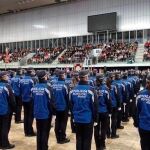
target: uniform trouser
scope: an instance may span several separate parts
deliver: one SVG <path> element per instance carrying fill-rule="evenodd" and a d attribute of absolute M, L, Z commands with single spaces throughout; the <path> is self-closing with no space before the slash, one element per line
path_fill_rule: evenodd
<path fill-rule="evenodd" d="M 30 102 L 23 102 L 24 112 L 24 131 L 25 135 L 29 135 L 33 134 L 33 126 L 32 128 L 33 120 L 33 101 L 28 101 Z"/>
<path fill-rule="evenodd" d="M 91 150 L 91 146 L 93 131 L 93 123 L 86 124 L 82 123 L 77 123 L 75 124 L 76 128 L 76 150 Z"/>
<path fill-rule="evenodd" d="M 134 117 L 136 114 L 135 115 L 136 105 L 136 98 L 134 96 L 132 99 L 132 102 L 129 103 L 129 115 L 130 117 Z"/>
<path fill-rule="evenodd" d="M 57 142 L 63 141 L 66 137 L 66 130 L 68 118 L 68 111 L 66 110 L 64 111 L 56 111 L 55 127 L 55 131 Z"/>
<path fill-rule="evenodd" d="M 122 114 L 123 112 L 122 116 L 122 119 L 125 120 L 127 120 L 129 116 L 129 102 L 123 104 L 123 109 Z"/>
<path fill-rule="evenodd" d="M 8 135 L 10 130 L 10 125 L 11 119 L 10 121 L 11 118 L 9 114 L 5 115 L 0 115 L 0 146 L 2 147 L 6 147 L 10 144 L 8 139 Z"/>
<path fill-rule="evenodd" d="M 36 119 L 37 136 L 37 150 L 48 150 L 48 144 L 49 134 L 51 126 L 51 119 L 52 117 L 47 118 L 49 119 Z"/>
<path fill-rule="evenodd" d="M 117 126 L 117 108 L 113 107 L 112 109 L 112 113 L 111 118 L 109 116 L 108 123 L 108 133 L 107 131 L 108 136 L 112 135 L 110 136 L 116 136 Z M 111 120 L 111 125 L 110 122 L 110 118 Z"/>
<path fill-rule="evenodd" d="M 108 120 L 109 116 L 108 118 L 108 113 L 99 113 L 99 114 L 98 118 L 99 117 L 97 126 L 94 127 L 94 135 L 96 146 L 97 150 L 98 149 L 105 146 L 106 132 L 107 134 L 108 126 Z"/>
<path fill-rule="evenodd" d="M 71 115 L 70 120 L 70 121 L 72 133 L 75 133 L 76 128 L 75 127 L 75 123 L 73 121 L 73 117 Z"/>
<path fill-rule="evenodd" d="M 139 129 L 139 133 L 140 137 L 141 141 L 140 139 L 141 145 L 141 150 L 150 150 L 150 131 L 146 131 L 142 129 Z"/>
<path fill-rule="evenodd" d="M 124 107 L 123 109 L 123 105 L 122 103 L 121 110 L 118 110 L 117 113 L 117 127 L 120 127 L 121 125 L 122 117 L 123 111 Z"/>
<path fill-rule="evenodd" d="M 15 122 L 21 121 L 21 115 L 22 105 L 22 101 L 21 96 L 15 96 L 16 104 L 16 111 L 15 118 Z"/>

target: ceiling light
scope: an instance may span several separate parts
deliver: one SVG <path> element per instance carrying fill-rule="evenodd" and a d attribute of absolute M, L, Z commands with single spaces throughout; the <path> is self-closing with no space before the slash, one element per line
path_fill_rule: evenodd
<path fill-rule="evenodd" d="M 39 29 L 43 29 L 48 28 L 46 26 L 42 25 L 32 25 L 33 27 Z"/>

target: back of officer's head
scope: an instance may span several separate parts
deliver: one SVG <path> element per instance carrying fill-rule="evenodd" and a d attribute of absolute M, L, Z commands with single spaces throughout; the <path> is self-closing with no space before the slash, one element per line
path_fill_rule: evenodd
<path fill-rule="evenodd" d="M 87 70 L 81 70 L 79 73 L 79 78 L 81 82 L 87 82 L 88 80 L 89 71 Z"/>
<path fill-rule="evenodd" d="M 123 80 L 124 79 L 127 79 L 128 75 L 127 71 L 126 73 L 125 71 L 122 75 Z"/>
<path fill-rule="evenodd" d="M 104 78 L 104 74 L 100 73 L 101 74 L 97 74 L 96 77 L 96 85 L 101 85 L 103 82 Z"/>
<path fill-rule="evenodd" d="M 9 76 L 12 78 L 15 76 L 16 72 L 12 70 L 7 71 L 9 72 Z"/>
<path fill-rule="evenodd" d="M 65 80 L 66 76 L 65 71 L 63 70 L 59 70 L 58 77 L 59 80 Z"/>
<path fill-rule="evenodd" d="M 71 72 L 69 71 L 66 72 L 66 77 L 69 78 L 71 78 Z"/>
<path fill-rule="evenodd" d="M 0 71 L 0 81 L 8 81 L 9 79 L 8 74 L 10 74 L 6 71 L 2 71 L 1 73 Z"/>
<path fill-rule="evenodd" d="M 31 76 L 35 75 L 35 71 L 32 67 L 28 67 L 30 68 L 27 68 L 26 73 Z"/>
<path fill-rule="evenodd" d="M 16 72 L 17 75 L 22 75 L 23 74 L 23 70 L 19 68 L 18 68 Z"/>
<path fill-rule="evenodd" d="M 118 80 L 121 78 L 121 75 L 119 71 L 118 71 L 116 72 L 115 73 L 115 79 Z"/>
<path fill-rule="evenodd" d="M 150 74 L 148 74 L 146 80 L 146 87 L 149 91 L 150 89 Z"/>
<path fill-rule="evenodd" d="M 36 72 L 38 78 L 40 83 L 44 82 L 48 80 L 48 75 L 46 71 L 44 70 L 40 70 Z"/>
<path fill-rule="evenodd" d="M 107 72 L 106 79 L 106 83 L 109 87 L 114 79 L 114 73 L 113 72 L 109 72 L 108 74 Z"/>

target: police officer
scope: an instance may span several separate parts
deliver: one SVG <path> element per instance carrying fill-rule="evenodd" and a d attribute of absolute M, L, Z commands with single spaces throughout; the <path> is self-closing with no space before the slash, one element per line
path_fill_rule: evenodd
<path fill-rule="evenodd" d="M 51 94 L 51 90 L 50 86 L 48 86 L 47 82 L 48 76 L 46 72 L 47 71 L 42 70 L 40 72 L 39 70 L 37 74 L 39 81 L 39 83 L 34 86 L 35 87 L 31 89 L 34 103 L 34 116 L 36 119 L 37 137 L 37 150 L 48 150 L 48 142 L 50 129 L 51 125 L 52 111 L 52 105 Z"/>
<path fill-rule="evenodd" d="M 123 98 L 125 97 L 123 97 L 125 94 L 125 87 L 121 80 L 121 76 L 119 71 L 115 72 L 115 79 L 112 84 L 116 86 L 117 87 L 118 95 L 117 96 L 120 102 L 121 105 L 122 106 L 118 108 L 118 110 L 117 115 L 118 113 L 117 120 L 117 128 L 120 129 L 124 129 L 124 126 L 121 125 L 122 118 L 122 114 L 123 102 Z"/>
<path fill-rule="evenodd" d="M 58 81 L 52 84 L 52 99 L 53 97 L 56 113 L 55 128 L 56 140 L 57 138 L 57 143 L 62 144 L 69 142 L 70 142 L 70 139 L 66 138 L 66 130 L 68 118 L 69 102 L 69 89 L 65 83 L 65 72 L 62 70 L 60 70 L 59 73 Z"/>
<path fill-rule="evenodd" d="M 22 103 L 21 95 L 20 86 L 20 81 L 22 77 L 21 78 L 22 74 L 22 70 L 20 69 L 18 69 L 16 73 L 16 76 L 11 79 L 11 85 L 14 92 L 16 103 L 16 110 L 15 119 L 15 123 L 19 124 L 17 123 L 23 123 L 22 119 L 21 121 L 21 117 Z"/>
<path fill-rule="evenodd" d="M 20 80 L 20 86 L 22 98 L 24 110 L 24 130 L 25 136 L 31 137 L 29 136 L 34 136 L 36 135 L 33 130 L 32 123 L 33 125 L 33 102 L 31 94 L 31 88 L 35 85 L 37 80 L 33 77 L 31 77 L 33 72 L 33 69 L 28 67 L 27 72 L 24 77 Z"/>
<path fill-rule="evenodd" d="M 96 88 L 98 99 L 98 124 L 93 128 L 95 129 L 94 134 L 96 146 L 96 150 L 102 150 L 106 148 L 105 142 L 107 130 L 108 130 L 108 118 L 110 113 L 111 115 L 111 103 L 109 90 L 107 86 L 103 83 L 104 75 L 102 74 L 98 74 L 96 78 L 96 82 L 97 86 Z"/>
<path fill-rule="evenodd" d="M 107 137 L 109 138 L 111 137 L 112 139 L 119 138 L 119 135 L 116 134 L 117 130 L 117 116 L 118 108 L 121 107 L 121 104 L 117 96 L 118 94 L 117 88 L 115 84 L 114 86 L 112 83 L 114 79 L 114 73 L 110 72 L 107 75 L 106 84 L 109 89 L 110 93 L 110 97 L 112 106 L 112 113 L 110 118 L 109 119 L 109 124 L 108 128 Z M 111 119 L 111 123 L 110 125 L 110 121 Z"/>
<path fill-rule="evenodd" d="M 139 131 L 139 133 L 141 141 L 141 149 L 144 150 L 150 150 L 150 139 L 149 141 L 150 137 L 150 75 L 148 75 L 146 79 L 146 88 L 144 90 L 140 91 L 137 97 L 137 117 L 135 121 L 135 126 L 138 127 Z"/>
<path fill-rule="evenodd" d="M 80 79 L 79 84 L 78 84 L 74 87 L 72 91 L 70 91 L 70 95 L 71 111 L 73 115 L 73 119 L 75 123 L 76 129 L 76 150 L 91 150 L 91 145 L 93 130 L 93 126 L 94 120 L 95 122 L 97 117 L 96 101 L 96 96 L 93 89 L 88 83 L 88 72 L 87 70 L 83 70 L 79 72 L 79 77 Z"/>
<path fill-rule="evenodd" d="M 0 73 L 0 149 L 11 149 L 15 147 L 15 145 L 9 143 L 8 136 L 11 124 L 11 121 L 12 113 L 15 112 L 15 100 L 12 89 L 10 85 L 8 83 L 9 78 L 8 77 L 8 73 L 5 71 Z"/>
<path fill-rule="evenodd" d="M 74 74 L 73 74 L 70 86 L 70 90 L 68 91 L 70 91 L 75 87 L 76 87 L 79 82 L 80 78 L 79 80 L 79 73 L 78 72 L 74 72 Z M 72 133 L 75 133 L 75 123 L 74 123 L 72 114 L 71 113 L 70 121 Z"/>

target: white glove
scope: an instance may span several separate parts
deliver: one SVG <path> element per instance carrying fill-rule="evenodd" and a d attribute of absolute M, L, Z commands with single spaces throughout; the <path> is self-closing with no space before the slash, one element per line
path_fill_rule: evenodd
<path fill-rule="evenodd" d="M 136 97 L 136 94 L 134 94 L 134 97 Z"/>
<path fill-rule="evenodd" d="M 98 125 L 98 123 L 94 122 L 94 127 Z"/>
<path fill-rule="evenodd" d="M 124 106 L 126 106 L 126 103 L 123 103 Z"/>
<path fill-rule="evenodd" d="M 111 114 L 109 114 L 110 119 L 111 118 Z"/>
<path fill-rule="evenodd" d="M 119 107 L 118 110 L 119 112 L 121 109 L 121 107 Z"/>
<path fill-rule="evenodd" d="M 130 102 L 132 102 L 132 99 L 130 99 Z"/>

